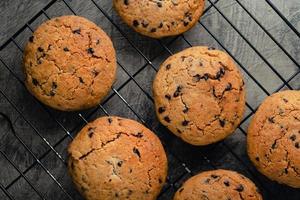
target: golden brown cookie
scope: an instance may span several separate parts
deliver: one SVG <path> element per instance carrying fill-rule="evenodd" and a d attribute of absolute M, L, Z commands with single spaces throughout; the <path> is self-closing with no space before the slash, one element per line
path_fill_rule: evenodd
<path fill-rule="evenodd" d="M 116 64 L 115 51 L 112 43 L 110 39 L 102 29 L 92 22 L 84 18 L 76 16 L 61 16 L 63 17 L 54 18 L 42 24 L 33 34 L 30 38 L 24 53 L 24 61 L 25 83 L 29 91 L 38 99 L 45 104 L 58 110 L 69 111 L 84 109 L 96 106 L 108 94 L 115 79 L 116 71 Z"/>
<path fill-rule="evenodd" d="M 300 91 L 284 91 L 282 92 L 276 93 L 266 98 L 257 111 L 252 120 L 249 127 L 247 139 L 248 149 L 248 154 L 251 160 L 259 171 L 270 179 L 296 188 L 300 188 Z"/>
<path fill-rule="evenodd" d="M 262 200 L 262 196 L 261 196 L 253 182 L 244 176 L 233 171 L 223 170 L 215 170 L 201 173 L 187 180 L 179 190 L 175 194 L 174 200 L 242 200 Z"/>
<path fill-rule="evenodd" d="M 170 57 L 161 65 L 160 69 L 155 78 L 153 88 L 156 111 L 160 122 L 176 135 L 192 145 L 207 145 L 221 140 L 235 131 L 242 118 L 245 107 L 245 91 L 243 79 L 238 69 L 231 58 L 225 52 L 204 47 L 194 47 L 185 50 Z"/>
<path fill-rule="evenodd" d="M 112 199 L 152 200 L 156 199 L 166 179 L 167 171 L 167 162 L 166 155 L 158 137 L 147 128 L 135 121 L 118 117 L 102 117 L 85 126 L 71 143 L 68 150 L 69 156 L 68 166 L 70 175 L 81 194 L 88 200 L 114 200 Z"/>
<path fill-rule="evenodd" d="M 162 37 L 178 35 L 185 32 L 194 26 L 199 19 L 203 12 L 204 8 L 205 0 L 114 0 L 113 2 L 116 10 L 124 21 L 127 24 L 131 27 L 136 31 L 144 35 L 154 38 L 162 38 Z"/>

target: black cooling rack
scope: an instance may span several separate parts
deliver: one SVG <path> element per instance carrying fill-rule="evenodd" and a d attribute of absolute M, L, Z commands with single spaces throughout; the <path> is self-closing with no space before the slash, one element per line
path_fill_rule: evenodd
<path fill-rule="evenodd" d="M 29 95 L 25 88 L 20 67 L 21 60 L 24 42 L 23 38 L 29 36 L 40 23 L 52 17 L 48 14 L 48 10 L 60 10 L 61 6 L 65 8 L 60 15 L 67 14 L 82 15 L 79 8 L 73 8 L 72 0 L 52 0 L 0 47 L 0 79 L 6 78 L 8 82 L 5 87 L 0 87 L 0 94 L 1 109 L 5 107 L 4 112 L 0 111 L 1 123 L 0 161 L 0 199 L 81 199 L 80 195 L 76 192 L 67 174 L 66 163 L 66 149 L 68 144 L 73 138 L 77 131 L 89 121 L 97 117 L 107 115 L 120 115 L 136 119 L 157 133 L 164 145 L 168 155 L 169 165 L 169 175 L 166 183 L 158 199 L 172 199 L 173 194 L 184 180 L 199 172 L 210 169 L 225 168 L 236 170 L 251 178 L 258 186 L 266 199 L 300 199 L 300 191 L 271 182 L 256 171 L 247 158 L 245 150 L 246 125 L 259 104 L 254 106 L 247 102 L 247 114 L 233 137 L 207 147 L 194 147 L 184 143 L 171 134 L 157 122 L 153 109 L 153 98 L 151 92 L 151 80 L 147 85 L 141 84 L 140 75 L 144 73 L 154 75 L 163 59 L 173 54 L 173 48 L 179 40 L 188 47 L 193 45 L 188 36 L 182 35 L 170 39 L 150 41 L 154 43 L 153 48 L 154 54 L 149 57 L 142 44 L 137 43 L 136 36 L 117 20 L 110 13 L 112 8 L 103 8 L 99 1 L 93 0 L 87 0 L 96 12 L 103 17 L 115 31 L 118 37 L 126 41 L 128 45 L 143 62 L 140 66 L 136 66 L 134 71 L 127 65 L 125 55 L 119 55 L 123 59 L 118 58 L 119 74 L 123 81 L 115 84 L 110 95 L 96 108 L 87 111 L 72 113 L 62 113 L 48 108 Z M 261 59 L 273 76 L 277 77 L 280 83 L 278 87 L 270 92 L 251 70 L 220 40 L 218 35 L 212 32 L 210 27 L 201 21 L 197 23 L 206 35 L 212 39 L 213 43 L 228 53 L 239 66 L 244 74 L 261 92 L 263 97 L 284 89 L 300 89 L 300 85 L 297 79 L 300 73 L 299 61 L 278 41 L 246 7 L 242 0 L 233 0 L 275 45 L 285 54 L 286 58 L 295 66 L 295 70 L 287 75 L 278 70 L 250 41 L 245 35 L 226 15 L 218 5 L 221 0 L 207 0 L 207 6 L 202 18 L 209 17 L 209 13 L 213 10 L 227 23 L 229 28 Z M 300 33 L 277 7 L 269 0 L 264 0 L 269 7 L 295 36 L 296 40 L 300 38 Z M 11 95 L 12 91 L 22 97 L 16 98 Z M 128 90 L 124 93 L 124 88 L 132 88 L 132 91 Z M 136 96 L 137 102 L 133 101 L 131 96 Z M 97 25 L 102 26 L 101 20 Z"/>

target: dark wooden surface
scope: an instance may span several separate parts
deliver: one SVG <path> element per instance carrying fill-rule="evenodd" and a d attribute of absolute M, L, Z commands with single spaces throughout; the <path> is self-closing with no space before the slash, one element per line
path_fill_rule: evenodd
<path fill-rule="evenodd" d="M 174 191 L 189 175 L 182 164 L 183 161 L 194 174 L 206 170 L 217 168 L 223 168 L 235 170 L 245 175 L 254 181 L 263 193 L 265 199 L 276 200 L 300 200 L 300 191 L 272 182 L 257 172 L 249 160 L 246 153 L 246 138 L 245 133 L 249 120 L 242 124 L 235 134 L 219 143 L 205 147 L 196 147 L 186 144 L 175 137 L 159 124 L 155 116 L 151 99 L 146 94 L 152 95 L 151 87 L 153 78 L 160 63 L 170 55 L 161 45 L 162 42 L 172 53 L 177 52 L 189 46 L 185 39 L 193 45 L 205 45 L 222 48 L 200 23 L 182 37 L 165 39 L 161 41 L 150 39 L 139 35 L 123 24 L 112 8 L 111 0 L 99 0 L 95 1 L 109 16 L 113 20 L 113 24 L 88 0 L 66 0 L 77 14 L 88 18 L 103 28 L 111 37 L 116 48 L 119 64 L 118 79 L 113 88 L 117 89 L 125 83 L 127 84 L 118 91 L 135 112 L 130 110 L 120 97 L 112 92 L 108 100 L 103 103 L 103 107 L 112 115 L 117 115 L 140 120 L 135 113 L 139 115 L 150 128 L 154 130 L 163 142 L 169 158 L 169 182 L 177 182 L 171 187 L 165 186 L 169 189 L 159 198 L 164 199 L 172 199 Z M 47 199 L 67 199 L 67 197 L 40 165 L 35 163 L 35 159 L 19 140 L 23 141 L 36 157 L 44 156 L 41 160 L 42 164 L 74 199 L 81 199 L 71 183 L 64 162 L 52 151 L 44 140 L 55 146 L 55 150 L 66 160 L 66 147 L 72 139 L 65 134 L 67 129 L 73 136 L 85 124 L 79 114 L 89 121 L 106 114 L 99 108 L 77 113 L 69 113 L 59 112 L 43 106 L 30 95 L 22 84 L 23 76 L 21 69 L 22 53 L 12 41 L 5 48 L 0 51 L 0 57 L 7 66 L 0 62 L 0 111 L 8 116 L 16 132 L 15 136 L 6 119 L 0 116 L 0 150 L 23 172 L 31 184 Z M 201 22 L 236 59 L 240 66 L 247 70 L 265 89 L 269 93 L 273 93 L 283 82 L 270 68 L 269 64 L 286 80 L 300 69 L 270 38 L 249 16 L 235 0 L 221 0 L 216 4 L 219 9 L 253 46 L 259 54 L 229 25 L 216 9 L 212 8 L 203 17 Z M 264 0 L 239 0 L 257 19 L 265 28 L 286 50 L 296 62 L 300 64 L 300 39 L 285 23 Z M 47 0 L 0 0 L 0 44 L 2 44 L 21 27 L 44 6 L 50 1 Z M 274 0 L 272 1 L 296 28 L 300 32 L 300 0 Z M 16 199 L 41 199 L 24 178 L 20 178 L 8 188 L 8 192 Z M 251 107 L 255 109 L 267 95 L 243 69 L 247 86 L 247 101 Z M 19 172 L 6 159 L 2 154 L 0 158 L 0 183 L 6 187 L 19 176 Z M 58 1 L 45 11 L 49 17 L 72 14 L 62 1 Z M 14 39 L 22 50 L 32 31 L 27 28 Z M 40 15 L 30 26 L 33 30 L 42 22 L 48 19 L 45 15 Z M 300 89 L 300 74 L 290 81 L 292 89 Z M 131 76 L 139 71 L 145 65 L 132 81 L 123 66 Z M 0 189 L 0 199 L 8 199 Z M 154 65 L 149 65 L 143 56 L 151 60 Z M 245 116 L 251 112 L 248 107 Z M 137 51 L 132 45 L 136 46 L 141 52 Z M 33 166 L 30 170 L 26 170 L 29 166 Z M 121 27 L 119 31 L 115 26 Z M 211 5 L 207 0 L 207 6 Z"/>

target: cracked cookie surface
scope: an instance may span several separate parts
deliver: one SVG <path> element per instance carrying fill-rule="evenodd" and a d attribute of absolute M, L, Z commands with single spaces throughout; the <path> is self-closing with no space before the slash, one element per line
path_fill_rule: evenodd
<path fill-rule="evenodd" d="M 158 117 L 161 123 L 167 127 L 173 133 L 187 142 L 194 145 L 207 145 L 219 141 L 234 132 L 241 120 L 245 109 L 245 91 L 243 78 L 231 58 L 224 52 L 206 47 L 192 47 L 170 57 L 161 65 L 160 69 L 155 78 L 153 85 L 153 89 L 156 111 Z"/>
<path fill-rule="evenodd" d="M 227 170 L 215 170 L 201 173 L 189 179 L 185 182 L 181 188 L 179 188 L 175 195 L 174 200 L 263 200 L 261 195 L 256 187 L 253 182 L 244 176 L 236 172 Z"/>
<path fill-rule="evenodd" d="M 110 39 L 102 29 L 92 22 L 84 18 L 76 16 L 61 16 L 42 23 L 30 38 L 24 52 L 24 63 L 25 83 L 29 91 L 38 99 L 45 104 L 58 110 L 69 111 L 85 109 L 95 106 L 105 97 L 110 90 L 116 75 L 116 64 L 115 51 L 112 43 Z"/>
<path fill-rule="evenodd" d="M 166 179 L 167 171 L 167 160 L 166 155 L 158 137 L 147 128 L 135 121 L 118 117 L 102 117 L 87 125 L 83 128 L 69 146 L 68 151 L 69 155 L 68 166 L 69 172 L 77 188 L 86 199 L 91 200 L 116 199 L 129 199 L 154 200 L 158 195 Z"/>
<path fill-rule="evenodd" d="M 199 19 L 203 12 L 204 8 L 205 0 L 114 0 L 113 2 L 116 10 L 124 21 L 126 23 L 136 31 L 144 35 L 155 38 L 178 35 L 192 28 Z"/>
<path fill-rule="evenodd" d="M 286 91 L 276 93 L 266 98 L 257 111 L 252 120 L 249 126 L 247 139 L 248 149 L 248 154 L 251 160 L 259 171 L 270 179 L 296 188 L 300 188 L 300 91 Z"/>

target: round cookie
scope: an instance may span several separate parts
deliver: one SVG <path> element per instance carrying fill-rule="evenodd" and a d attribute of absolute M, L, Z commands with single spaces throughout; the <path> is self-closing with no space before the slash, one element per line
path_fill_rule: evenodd
<path fill-rule="evenodd" d="M 181 188 L 179 188 L 175 195 L 174 200 L 210 200 L 238 200 L 242 199 L 247 200 L 263 200 L 261 195 L 256 187 L 253 182 L 244 176 L 236 172 L 227 170 L 214 170 L 201 173 L 189 179 L 185 182 Z"/>
<path fill-rule="evenodd" d="M 142 125 L 135 121 L 118 117 L 102 117 L 87 125 L 83 128 L 72 142 L 68 148 L 69 158 L 68 164 L 69 172 L 76 186 L 82 195 L 88 200 L 128 199 L 153 200 L 157 197 L 166 179 L 167 171 L 167 160 L 166 155 L 160 141 L 156 135 Z"/>
<path fill-rule="evenodd" d="M 56 109 L 66 111 L 71 111 L 90 108 L 100 103 L 110 90 L 116 75 L 116 60 L 114 47 L 110 39 L 102 29 L 92 22 L 84 18 L 76 16 L 62 16 L 50 20 L 40 25 L 30 38 L 24 52 L 24 63 L 25 83 L 29 91 L 38 99 L 45 104 Z"/>
<path fill-rule="evenodd" d="M 192 47 L 170 57 L 162 64 L 154 80 L 153 89 L 156 111 L 159 120 L 164 125 L 173 133 L 187 142 L 194 145 L 207 145 L 219 141 L 234 132 L 241 120 L 245 109 L 245 91 L 243 79 L 238 69 L 231 58 L 224 52 L 205 47 Z"/>
<path fill-rule="evenodd" d="M 249 126 L 247 138 L 248 150 L 248 154 L 251 160 L 259 171 L 270 179 L 295 188 L 300 188 L 300 91 L 284 91 L 282 92 L 276 93 L 266 98 L 257 111 L 252 120 Z"/>
<path fill-rule="evenodd" d="M 162 37 L 178 35 L 185 32 L 194 26 L 199 19 L 203 12 L 204 8 L 205 0 L 114 0 L 113 2 L 116 10 L 124 21 L 127 24 L 131 27 L 136 31 L 146 36 L 154 38 L 162 38 Z"/>

